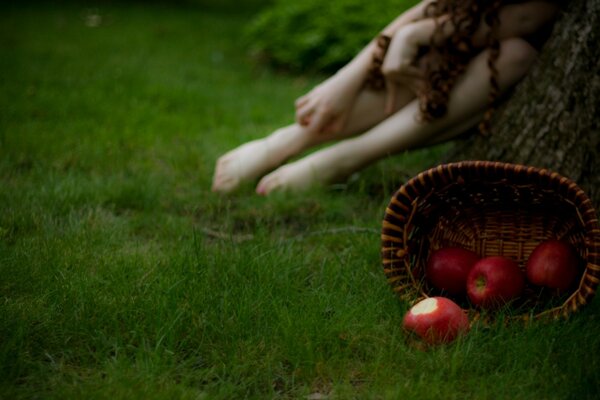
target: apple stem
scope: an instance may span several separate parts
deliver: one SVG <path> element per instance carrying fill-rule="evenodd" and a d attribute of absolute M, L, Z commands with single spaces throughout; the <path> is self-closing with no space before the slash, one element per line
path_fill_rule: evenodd
<path fill-rule="evenodd" d="M 484 289 L 486 285 L 486 280 L 483 276 L 479 276 L 476 280 L 476 287 L 481 290 L 482 289 Z"/>

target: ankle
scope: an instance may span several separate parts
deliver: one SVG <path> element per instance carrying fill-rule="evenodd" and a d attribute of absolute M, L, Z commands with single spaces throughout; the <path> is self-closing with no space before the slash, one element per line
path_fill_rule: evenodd
<path fill-rule="evenodd" d="M 282 162 L 299 153 L 304 150 L 305 146 L 304 139 L 300 128 L 296 124 L 278 129 L 265 139 L 265 143 L 268 149 L 269 155 L 270 158 Z"/>

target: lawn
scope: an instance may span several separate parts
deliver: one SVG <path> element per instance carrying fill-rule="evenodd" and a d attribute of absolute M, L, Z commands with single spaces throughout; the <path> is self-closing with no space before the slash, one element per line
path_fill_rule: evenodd
<path fill-rule="evenodd" d="M 413 174 L 442 160 L 446 146 L 396 156 L 374 165 L 345 183 L 300 194 L 279 194 L 267 198 L 256 196 L 250 184 L 234 195 L 222 196 L 209 192 L 214 163 L 222 152 L 292 121 L 293 100 L 311 88 L 322 76 L 295 76 L 267 69 L 248 58 L 243 28 L 252 14 L 213 8 L 109 3 L 101 6 L 34 4 L 0 5 L 0 398 L 97 399 L 296 399 L 593 399 L 600 393 L 600 325 L 598 299 L 568 321 L 474 328 L 467 337 L 451 345 L 427 349 L 412 344 L 400 327 L 406 307 L 388 287 L 379 260 L 379 231 L 386 204 L 397 187 Z"/>

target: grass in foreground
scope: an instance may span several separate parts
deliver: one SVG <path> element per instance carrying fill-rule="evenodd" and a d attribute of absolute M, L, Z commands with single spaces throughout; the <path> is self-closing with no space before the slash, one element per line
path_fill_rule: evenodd
<path fill-rule="evenodd" d="M 388 199 L 400 182 L 440 158 L 441 148 L 399 156 L 370 168 L 348 184 L 295 196 L 282 194 L 265 199 L 254 195 L 250 186 L 236 196 L 222 197 L 209 192 L 213 164 L 219 154 L 244 141 L 261 136 L 290 120 L 292 99 L 309 89 L 317 79 L 282 76 L 247 63 L 239 30 L 249 16 L 160 6 L 22 7 L 3 7 L 0 20 L 0 398 L 301 398 L 316 393 L 333 398 L 416 398 L 472 399 L 595 398 L 600 386 L 598 300 L 567 322 L 477 329 L 457 344 L 422 351 L 410 345 L 400 327 L 406 305 L 398 301 L 388 288 L 379 264 L 379 226 Z M 99 26 L 90 26 L 90 15 L 102 16 Z"/>

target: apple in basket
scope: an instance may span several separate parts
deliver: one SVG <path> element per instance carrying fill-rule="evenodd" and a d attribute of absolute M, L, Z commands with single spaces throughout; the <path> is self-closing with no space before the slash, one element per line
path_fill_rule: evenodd
<path fill-rule="evenodd" d="M 455 339 L 462 333 L 466 333 L 469 329 L 469 321 L 465 311 L 450 299 L 443 297 L 431 297 L 422 300 L 411 308 L 404 317 L 403 326 L 407 331 L 415 333 L 425 341 L 431 344 L 449 343 Z"/>
<path fill-rule="evenodd" d="M 547 240 L 538 245 L 533 251 L 529 257 L 526 266 L 527 279 L 533 284 L 547 287 L 564 291 L 571 287 L 577 276 L 578 257 L 574 248 L 569 244 L 563 241 L 557 240 Z"/>
<path fill-rule="evenodd" d="M 524 273 L 519 268 L 515 262 L 507 258 L 500 256 L 492 256 L 483 258 L 474 265 L 469 274 L 467 280 L 467 293 L 470 300 L 474 305 L 484 308 L 492 309 L 499 307 L 508 302 L 518 297 L 524 289 L 525 283 Z"/>
<path fill-rule="evenodd" d="M 464 295 L 466 292 L 466 287 L 467 277 L 472 267 L 480 258 L 476 253 L 459 247 L 448 247 L 441 248 L 431 253 L 426 265 L 425 274 L 430 283 L 436 288 L 442 290 L 451 295 Z"/>

